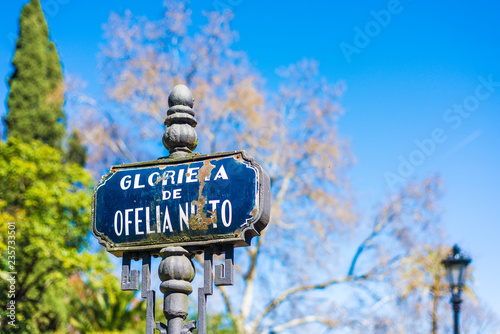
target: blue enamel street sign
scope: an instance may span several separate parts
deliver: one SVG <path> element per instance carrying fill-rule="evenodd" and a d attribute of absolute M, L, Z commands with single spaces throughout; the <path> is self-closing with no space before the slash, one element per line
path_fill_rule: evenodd
<path fill-rule="evenodd" d="M 135 252 L 147 250 L 155 252 L 168 245 L 191 246 L 195 248 L 202 248 L 215 243 L 231 243 L 237 246 L 248 245 L 252 237 L 257 235 L 268 224 L 270 211 L 270 186 L 269 177 L 257 162 L 244 151 L 192 156 L 188 159 L 171 161 L 163 160 L 116 166 L 97 184 L 93 192 L 92 211 L 92 231 L 108 251 L 118 256 L 122 256 L 123 252 Z"/>

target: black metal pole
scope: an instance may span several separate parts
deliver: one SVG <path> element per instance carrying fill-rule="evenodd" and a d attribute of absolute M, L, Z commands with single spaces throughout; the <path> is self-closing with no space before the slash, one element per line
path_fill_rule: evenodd
<path fill-rule="evenodd" d="M 462 301 L 460 297 L 456 295 L 455 294 L 452 298 L 453 307 L 454 317 L 454 334 L 459 334 L 459 320 L 460 304 Z"/>

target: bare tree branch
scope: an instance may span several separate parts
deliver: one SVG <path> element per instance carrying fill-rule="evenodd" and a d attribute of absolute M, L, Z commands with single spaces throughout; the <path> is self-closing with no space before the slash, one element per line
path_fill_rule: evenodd
<path fill-rule="evenodd" d="M 311 315 L 312 316 L 307 316 L 302 318 L 294 319 L 282 325 L 277 326 L 272 328 L 273 329 L 269 332 L 270 331 L 263 332 L 263 334 L 272 333 L 277 333 L 292 327 L 307 323 L 316 322 L 321 323 L 325 325 L 330 328 L 334 328 L 340 322 L 337 320 L 333 320 L 328 318 Z"/>
<path fill-rule="evenodd" d="M 218 286 L 218 288 L 224 300 L 226 307 L 228 313 L 231 318 L 234 318 L 234 313 L 231 304 L 229 296 L 224 286 Z"/>
<path fill-rule="evenodd" d="M 351 282 L 369 279 L 376 271 L 376 269 L 372 269 L 372 270 L 363 275 L 359 276 L 347 276 L 342 278 L 338 278 L 330 280 L 321 284 L 304 286 L 298 286 L 290 289 L 284 292 L 278 297 L 269 303 L 267 307 L 252 321 L 250 327 L 257 328 L 259 324 L 266 315 L 278 306 L 285 301 L 292 295 L 296 293 L 311 290 L 324 289 L 329 286 L 342 283 Z"/>

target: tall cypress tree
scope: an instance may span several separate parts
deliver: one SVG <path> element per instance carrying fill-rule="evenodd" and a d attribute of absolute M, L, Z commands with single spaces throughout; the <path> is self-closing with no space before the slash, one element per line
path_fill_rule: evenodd
<path fill-rule="evenodd" d="M 4 118 L 9 136 L 17 137 L 25 141 L 36 139 L 56 148 L 62 148 L 62 140 L 65 133 L 65 116 L 62 109 L 63 101 L 63 80 L 61 64 L 54 43 L 49 40 L 48 27 L 43 14 L 39 0 L 32 0 L 23 7 L 20 19 L 19 37 L 17 41 L 15 54 L 12 63 L 15 69 L 8 82 L 10 87 L 7 103 L 9 112 Z"/>

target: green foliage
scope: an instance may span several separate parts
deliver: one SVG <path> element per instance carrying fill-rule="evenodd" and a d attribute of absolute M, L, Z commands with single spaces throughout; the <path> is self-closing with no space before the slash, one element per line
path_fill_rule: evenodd
<path fill-rule="evenodd" d="M 237 333 L 237 330 L 233 320 L 226 314 L 217 314 L 213 315 L 209 315 L 207 321 L 207 332 L 211 334 L 232 334 Z"/>
<path fill-rule="evenodd" d="M 48 28 L 38 0 L 33 0 L 23 8 L 20 20 L 20 33 L 12 63 L 15 69 L 9 81 L 10 89 L 8 100 L 9 114 L 4 118 L 8 132 L 8 142 L 0 142 L 0 278 L 0 332 L 6 333 L 112 333 L 117 331 L 129 334 L 143 332 L 144 326 L 138 325 L 145 303 L 136 301 L 133 293 L 120 291 L 120 281 L 108 271 L 111 266 L 106 253 L 90 254 L 86 251 L 90 220 L 90 193 L 93 182 L 90 175 L 82 168 L 87 156 L 86 149 L 82 146 L 79 133 L 75 130 L 68 139 L 66 152 L 62 152 L 62 140 L 65 133 L 64 114 L 62 109 L 64 87 L 61 67 L 55 46 L 48 38 Z M 7 303 L 15 301 L 15 326 L 8 325 Z M 8 296 L 10 272 L 15 272 L 15 296 Z M 14 225 L 15 236 L 9 233 Z"/>
<path fill-rule="evenodd" d="M 0 203 L 0 250 L 2 257 L 0 275 L 5 279 L 12 270 L 5 261 L 8 243 L 7 223 L 15 223 L 15 235 L 16 307 L 17 324 L 28 326 L 23 331 L 38 332 L 47 332 L 57 329 L 64 320 L 56 310 L 58 304 L 51 302 L 51 295 L 59 294 L 60 299 L 66 291 L 60 288 L 71 274 L 88 268 L 92 265 L 96 265 L 95 257 L 85 252 L 80 252 L 87 244 L 86 239 L 90 223 L 90 187 L 93 183 L 89 174 L 76 164 L 62 164 L 60 151 L 37 141 L 25 143 L 16 138 L 10 137 L 6 143 L 0 143 L 0 192 L 2 196 Z M 5 311 L 8 299 L 3 296 L 0 300 L 0 310 Z M 7 283 L 3 278 L 0 283 L 0 291 L 6 291 Z M 5 326 L 5 319 L 2 315 L 2 326 Z"/>
<path fill-rule="evenodd" d="M 87 150 L 85 146 L 83 146 L 81 137 L 80 132 L 75 128 L 72 133 L 67 142 L 68 146 L 66 154 L 66 161 L 76 163 L 80 165 L 80 166 L 84 166 L 87 158 Z"/>
<path fill-rule="evenodd" d="M 80 333 L 124 333 L 131 334 L 144 332 L 146 326 L 145 322 L 146 304 L 144 300 L 137 300 L 132 291 L 122 291 L 121 288 L 120 280 L 110 272 L 106 271 L 100 271 L 88 271 L 87 275 L 75 275 L 71 277 L 69 285 L 71 289 L 69 327 L 73 331 Z M 99 255 L 105 262 L 107 260 L 107 256 L 103 250 Z"/>
<path fill-rule="evenodd" d="M 234 320 L 231 316 L 227 314 L 220 313 L 218 314 L 207 314 L 207 334 L 231 334 L 240 333 L 237 328 Z M 188 321 L 194 320 L 198 322 L 198 314 L 189 314 Z M 195 329 L 193 333 L 195 334 L 198 333 L 198 329 Z"/>
<path fill-rule="evenodd" d="M 24 7 L 20 17 L 20 28 L 14 57 L 12 63 L 14 67 L 14 72 L 8 81 L 10 90 L 7 102 L 9 113 L 4 119 L 8 131 L 8 135 L 17 137 L 27 142 L 33 139 L 39 140 L 53 147 L 60 148 L 65 131 L 64 121 L 65 117 L 62 107 L 64 101 L 63 94 L 64 89 L 63 82 L 62 69 L 54 43 L 49 40 L 48 28 L 40 4 L 39 0 L 33 0 Z"/>

